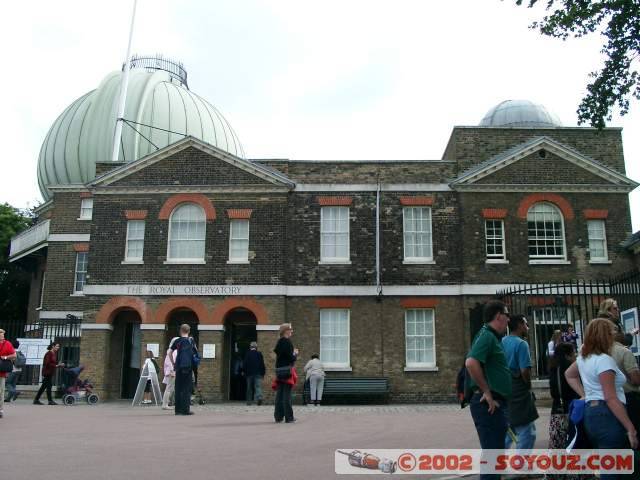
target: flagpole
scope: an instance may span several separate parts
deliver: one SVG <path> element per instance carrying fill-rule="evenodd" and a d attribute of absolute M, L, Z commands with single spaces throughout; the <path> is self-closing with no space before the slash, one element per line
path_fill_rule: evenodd
<path fill-rule="evenodd" d="M 119 145 L 121 140 L 123 119 L 124 114 L 130 67 L 131 48 L 136 10 L 137 0 L 134 0 L 133 11 L 131 19 L 130 31 L 126 56 L 120 89 L 120 94 L 114 139 L 112 158 L 112 162 L 117 162 L 119 154 Z"/>

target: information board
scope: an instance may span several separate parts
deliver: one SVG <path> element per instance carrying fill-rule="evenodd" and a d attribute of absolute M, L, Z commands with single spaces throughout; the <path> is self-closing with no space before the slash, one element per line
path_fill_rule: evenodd
<path fill-rule="evenodd" d="M 20 344 L 18 350 L 24 354 L 26 358 L 26 365 L 42 365 L 44 356 L 47 352 L 47 347 L 52 343 L 53 339 L 39 338 L 17 338 Z"/>

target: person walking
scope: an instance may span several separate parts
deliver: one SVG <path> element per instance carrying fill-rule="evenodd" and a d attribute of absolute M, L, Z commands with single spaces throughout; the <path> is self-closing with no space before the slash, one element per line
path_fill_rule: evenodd
<path fill-rule="evenodd" d="M 472 394 L 470 404 L 471 415 L 477 432 L 482 449 L 504 449 L 506 436 L 508 428 L 507 409 L 507 402 L 512 390 L 511 373 L 507 363 L 505 353 L 500 339 L 505 333 L 509 319 L 507 306 L 502 301 L 494 300 L 489 302 L 484 306 L 483 315 L 484 324 L 475 338 L 465 363 L 469 376 L 468 387 Z M 500 478 L 499 475 L 480 474 L 480 479 Z"/>
<path fill-rule="evenodd" d="M 529 330 L 526 316 L 519 314 L 511 316 L 509 322 L 510 334 L 502 338 L 502 345 L 505 352 L 507 363 L 511 371 L 512 389 L 508 404 L 509 423 L 517 437 L 516 448 L 529 450 L 534 448 L 536 437 L 535 421 L 539 416 L 535 405 L 535 401 L 531 387 L 531 361 L 529 345 L 525 340 Z M 505 448 L 510 448 L 512 443 L 511 435 L 506 435 L 505 442 Z"/>
<path fill-rule="evenodd" d="M 194 415 L 190 408 L 190 399 L 193 385 L 192 380 L 193 348 L 193 343 L 189 337 L 190 327 L 187 323 L 180 326 L 180 337 L 172 344 L 171 349 L 176 352 L 176 358 L 170 357 L 175 371 L 175 415 Z"/>
<path fill-rule="evenodd" d="M 168 348 L 164 360 L 164 375 L 163 382 L 165 385 L 163 396 L 162 410 L 170 410 L 170 402 L 175 389 L 175 372 L 174 367 L 176 356 L 176 352 L 170 348 Z"/>
<path fill-rule="evenodd" d="M 298 349 L 294 347 L 291 338 L 293 331 L 291 324 L 285 323 L 280 326 L 279 331 L 279 339 L 274 349 L 276 356 L 276 370 L 281 367 L 289 367 L 291 371 L 291 376 L 286 379 L 276 379 L 276 394 L 274 415 L 276 423 L 280 423 L 284 419 L 286 423 L 291 423 L 295 422 L 292 406 L 292 389 L 297 379 L 294 366 L 298 353 Z"/>
<path fill-rule="evenodd" d="M 247 405 L 251 405 L 255 395 L 255 399 L 258 406 L 262 404 L 262 384 L 263 378 L 266 372 L 263 355 L 257 350 L 257 341 L 252 341 L 249 346 L 249 350 L 246 352 L 243 363 L 243 367 L 245 375 L 247 387 L 246 390 L 246 399 Z"/>
<path fill-rule="evenodd" d="M 57 358 L 57 353 L 60 348 L 60 343 L 54 342 L 47 347 L 48 351 L 43 358 L 42 371 L 42 383 L 32 404 L 43 405 L 40 401 L 41 394 L 46 390 L 48 405 L 58 405 L 52 398 L 52 385 L 53 377 L 57 368 L 65 367 L 65 363 L 58 363 Z"/>
<path fill-rule="evenodd" d="M 321 403 L 323 391 L 325 374 L 323 367 L 318 354 L 313 354 L 307 363 L 304 368 L 306 379 L 309 383 L 311 399 L 316 407 Z"/>
<path fill-rule="evenodd" d="M 581 351 L 576 361 L 567 370 L 565 375 L 569 384 L 585 401 L 584 424 L 587 436 L 595 449 L 611 449 L 638 448 L 637 432 L 626 411 L 625 406 L 626 401 L 623 388 L 626 378 L 617 366 L 615 361 L 610 355 L 617 329 L 606 318 L 596 318 L 588 324 Z M 604 480 L 618 478 L 618 476 L 602 474 L 600 478 Z"/>
<path fill-rule="evenodd" d="M 11 343 L 5 339 L 5 331 L 2 329 L 0 329 L 0 360 L 12 362 L 16 358 L 16 354 L 14 348 Z M 0 372 L 0 418 L 3 418 L 4 414 L 4 409 L 5 385 L 7 374 L 10 372 L 6 372 L 2 371 L 4 372 Z"/>
<path fill-rule="evenodd" d="M 10 402 L 16 400 L 20 394 L 17 390 L 17 383 L 22 373 L 22 369 L 26 364 L 26 358 L 24 354 L 18 350 L 20 343 L 17 339 L 11 340 L 11 342 L 16 354 L 13 364 L 13 368 L 12 372 L 8 374 L 6 382 L 6 397 L 5 401 Z"/>

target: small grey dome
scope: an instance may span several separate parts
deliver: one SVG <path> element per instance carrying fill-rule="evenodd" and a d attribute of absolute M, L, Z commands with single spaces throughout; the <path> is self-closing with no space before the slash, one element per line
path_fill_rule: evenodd
<path fill-rule="evenodd" d="M 479 125 L 490 127 L 558 127 L 563 126 L 557 116 L 547 110 L 543 105 L 537 104 L 527 100 L 506 100 L 491 108 L 483 118 Z"/>
<path fill-rule="evenodd" d="M 131 69 L 124 118 L 136 123 L 123 126 L 122 140 L 119 157 L 120 161 L 131 162 L 190 135 L 239 157 L 244 157 L 243 149 L 233 129 L 216 108 L 204 99 L 189 90 L 186 84 L 186 71 L 183 80 L 163 69 L 140 68 L 136 65 Z M 116 120 L 122 72 L 116 71 L 107 75 L 98 88 L 82 96 L 65 109 L 52 125 L 42 145 L 38 163 L 38 181 L 41 192 L 46 201 L 51 197 L 49 186 L 90 182 L 95 178 L 95 163 L 111 161 L 111 152 Z"/>

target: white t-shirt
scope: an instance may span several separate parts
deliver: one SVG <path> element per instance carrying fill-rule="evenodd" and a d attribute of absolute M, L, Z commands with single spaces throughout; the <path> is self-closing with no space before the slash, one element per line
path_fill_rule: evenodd
<path fill-rule="evenodd" d="M 585 392 L 585 401 L 596 400 L 605 400 L 603 390 L 599 378 L 599 374 L 608 371 L 615 371 L 615 389 L 617 398 L 624 404 L 626 403 L 623 387 L 626 381 L 626 377 L 617 366 L 615 361 L 610 355 L 604 354 L 597 355 L 593 354 L 585 358 L 578 354 L 577 363 L 581 379 Z"/>
<path fill-rule="evenodd" d="M 555 344 L 555 343 L 552 339 L 548 344 L 548 356 L 554 356 Z"/>

